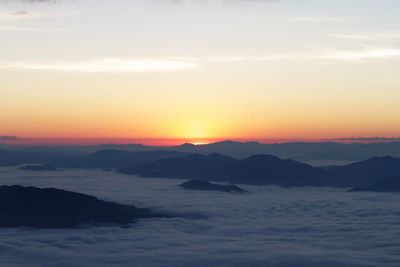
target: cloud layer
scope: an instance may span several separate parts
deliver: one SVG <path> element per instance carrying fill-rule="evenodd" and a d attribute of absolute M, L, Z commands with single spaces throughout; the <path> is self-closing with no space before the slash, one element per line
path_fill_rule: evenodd
<path fill-rule="evenodd" d="M 316 63 L 321 64 L 328 63 L 355 62 L 369 60 L 378 60 L 400 58 L 400 49 L 394 48 L 370 48 L 372 49 L 352 50 L 333 50 L 276 54 L 252 56 L 219 56 L 204 58 L 183 58 L 185 57 L 152 59 L 146 58 L 105 58 L 83 61 L 79 61 L 71 62 L 67 61 L 51 62 L 29 61 L 6 62 L 0 63 L 0 69 L 17 70 L 44 71 L 72 72 L 89 73 L 117 73 L 148 72 L 183 71 L 194 69 L 211 64 L 250 62 L 258 63 L 256 62 L 287 62 Z M 39 31 L 47 31 L 47 29 L 36 29 L 26 28 L 18 29 L 3 27 L 0 26 L 0 30 Z"/>
<path fill-rule="evenodd" d="M 57 267 L 104 266 L 179 267 L 191 266 L 195 267 L 214 266 L 235 267 L 239 266 L 254 267 L 311 267 L 315 266 L 334 267 L 341 266 L 350 267 L 397 267 L 400 260 L 398 249 L 400 242 L 400 195 L 372 193 L 350 193 L 334 189 L 286 189 L 275 187 L 243 187 L 251 193 L 245 195 L 211 192 L 186 191 L 176 186 L 182 181 L 163 179 L 145 179 L 92 170 L 73 170 L 50 174 L 19 171 L 15 168 L 0 168 L 1 184 L 16 184 L 63 188 L 98 196 L 104 199 L 145 207 L 153 207 L 177 214 L 178 218 L 143 220 L 129 228 L 109 227 L 60 230 L 0 229 L 0 266 L 42 266 Z"/>
<path fill-rule="evenodd" d="M 176 59 L 133 59 L 108 58 L 104 59 L 76 62 L 63 62 L 49 63 L 27 62 L 17 62 L 5 64 L 0 64 L 0 68 L 7 69 L 27 70 L 46 71 L 80 72 L 85 73 L 118 73 L 141 72 L 152 72 L 175 71 L 181 71 L 196 68 L 197 66 L 193 61 Z"/>

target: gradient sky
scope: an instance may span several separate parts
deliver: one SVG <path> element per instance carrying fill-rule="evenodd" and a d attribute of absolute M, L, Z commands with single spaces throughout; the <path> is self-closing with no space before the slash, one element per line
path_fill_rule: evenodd
<path fill-rule="evenodd" d="M 156 0 L 114 0 L 0 1 L 0 135 L 13 135 L 32 138 L 140 138 L 198 140 L 221 139 L 307 139 L 343 137 L 400 136 L 400 1 L 396 0 L 241 0 L 184 0 L 180 1 Z"/>

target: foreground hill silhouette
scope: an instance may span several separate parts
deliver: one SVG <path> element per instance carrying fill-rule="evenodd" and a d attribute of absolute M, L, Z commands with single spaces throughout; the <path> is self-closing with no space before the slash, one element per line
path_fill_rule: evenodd
<path fill-rule="evenodd" d="M 384 180 L 369 186 L 357 187 L 354 188 L 349 191 L 351 192 L 364 192 L 362 191 L 369 192 L 400 192 L 400 178 L 389 178 L 391 179 L 386 179 Z"/>
<path fill-rule="evenodd" d="M 232 192 L 243 193 L 247 192 L 247 191 L 237 186 L 233 185 L 222 185 L 211 183 L 207 181 L 199 180 L 191 180 L 180 184 L 180 187 L 190 190 L 194 190 L 213 191 Z"/>
<path fill-rule="evenodd" d="M 253 156 L 242 160 L 238 160 L 217 154 L 212 154 L 208 156 L 198 155 L 194 155 L 186 157 L 164 159 L 139 166 L 135 166 L 121 169 L 122 173 L 139 175 L 145 177 L 175 178 L 205 180 L 224 181 L 241 184 L 264 185 L 299 186 L 324 186 L 331 185 L 335 183 L 331 174 L 325 170 L 290 160 L 285 160 L 269 155 L 263 155 Z"/>
<path fill-rule="evenodd" d="M 24 226 L 38 228 L 66 228 L 75 227 L 85 224 L 120 224 L 120 225 L 132 223 L 135 219 L 154 217 L 150 209 L 143 209 L 100 200 L 95 197 L 83 194 L 56 189 L 51 188 L 41 189 L 32 187 L 12 186 L 0 186 L 0 227 L 19 227 Z"/>

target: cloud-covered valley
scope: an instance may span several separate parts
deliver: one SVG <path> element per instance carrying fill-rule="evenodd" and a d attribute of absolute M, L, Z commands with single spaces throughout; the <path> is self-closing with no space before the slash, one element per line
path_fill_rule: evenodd
<path fill-rule="evenodd" d="M 55 187 L 94 195 L 104 199 L 144 207 L 150 207 L 176 214 L 177 218 L 143 220 L 129 227 L 106 227 L 57 230 L 0 229 L 0 265 L 5 266 L 139 266 L 143 267 L 160 266 L 277 266 L 282 267 L 299 266 L 399 266 L 400 229 L 399 194 L 349 193 L 341 189 L 319 188 L 290 189 L 268 186 L 242 186 L 251 193 L 242 195 L 217 192 L 186 191 L 178 187 L 180 180 L 138 178 L 107 172 L 91 170 L 71 170 L 54 173 L 22 172 L 14 168 L 1 168 L 0 172 L 1 184 L 33 185 L 40 187 Z"/>

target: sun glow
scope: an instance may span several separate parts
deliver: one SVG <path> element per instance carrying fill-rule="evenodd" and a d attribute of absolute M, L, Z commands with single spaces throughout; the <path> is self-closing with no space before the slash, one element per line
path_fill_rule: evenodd
<path fill-rule="evenodd" d="M 211 126 L 211 123 L 206 121 L 200 120 L 195 120 L 197 121 L 192 121 L 184 123 L 180 128 L 182 128 L 180 130 L 182 137 L 187 139 L 194 140 L 206 140 L 210 138 L 214 135 L 214 131 Z M 201 143 L 200 141 L 197 142 Z"/>

